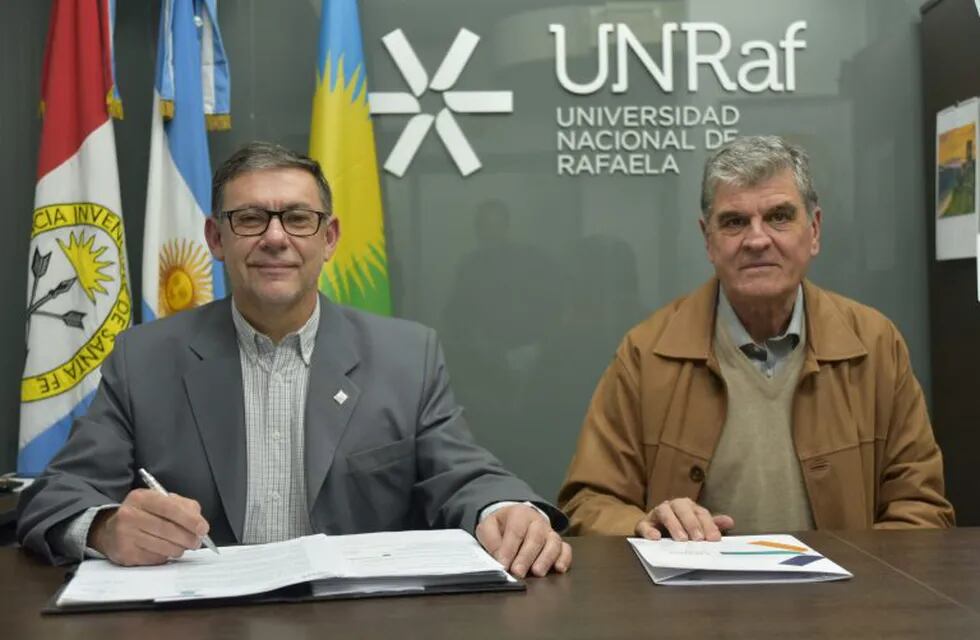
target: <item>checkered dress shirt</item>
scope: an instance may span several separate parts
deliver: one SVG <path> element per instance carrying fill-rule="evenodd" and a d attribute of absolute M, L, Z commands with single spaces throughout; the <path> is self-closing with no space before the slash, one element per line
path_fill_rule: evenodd
<path fill-rule="evenodd" d="M 252 544 L 286 540 L 313 533 L 307 506 L 304 453 L 304 420 L 311 359 L 319 323 L 320 305 L 318 298 L 313 314 L 300 330 L 285 337 L 277 344 L 251 326 L 233 304 L 232 313 L 237 334 L 241 361 L 247 453 L 247 494 L 243 543 Z"/>

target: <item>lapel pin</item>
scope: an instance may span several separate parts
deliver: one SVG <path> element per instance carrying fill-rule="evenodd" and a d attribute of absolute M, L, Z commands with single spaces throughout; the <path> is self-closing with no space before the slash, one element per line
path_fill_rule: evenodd
<path fill-rule="evenodd" d="M 342 390 L 340 390 L 332 397 L 339 405 L 343 405 L 349 396 Z"/>

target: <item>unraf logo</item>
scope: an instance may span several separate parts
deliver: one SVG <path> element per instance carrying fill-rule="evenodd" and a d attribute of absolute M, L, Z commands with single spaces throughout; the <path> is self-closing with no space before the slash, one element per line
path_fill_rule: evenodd
<path fill-rule="evenodd" d="M 433 124 L 437 133 L 461 174 L 465 177 L 481 168 L 482 164 L 455 118 L 454 113 L 477 113 L 490 114 L 509 113 L 513 111 L 513 93 L 509 91 L 460 91 L 452 90 L 480 40 L 479 35 L 461 28 L 431 80 L 401 29 L 397 29 L 384 36 L 382 40 L 392 59 L 402 75 L 411 92 L 369 92 L 370 111 L 372 115 L 412 115 L 385 161 L 384 169 L 399 177 L 403 176 Z M 445 106 L 436 115 L 422 114 L 418 99 L 428 90 L 442 92 Z"/>

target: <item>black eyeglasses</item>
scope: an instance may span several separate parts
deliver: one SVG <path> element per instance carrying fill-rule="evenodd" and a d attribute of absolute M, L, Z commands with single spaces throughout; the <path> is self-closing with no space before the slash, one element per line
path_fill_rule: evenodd
<path fill-rule="evenodd" d="M 292 208 L 279 211 L 253 207 L 224 211 L 220 214 L 227 218 L 234 234 L 241 236 L 258 236 L 265 233 L 273 217 L 278 217 L 281 225 L 287 234 L 294 236 L 301 237 L 312 236 L 318 232 L 323 220 L 328 215 L 324 212 L 300 208 Z"/>

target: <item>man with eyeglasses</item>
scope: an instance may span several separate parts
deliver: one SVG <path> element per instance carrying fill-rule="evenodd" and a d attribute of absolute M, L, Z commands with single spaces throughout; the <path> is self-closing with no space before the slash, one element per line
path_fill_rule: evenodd
<path fill-rule="evenodd" d="M 819 253 L 822 216 L 804 150 L 778 137 L 738 138 L 719 149 L 707 161 L 702 182 L 700 226 L 715 277 L 695 291 L 662 308 L 627 334 L 595 391 L 558 503 L 569 515 L 572 533 L 643 536 L 655 540 L 666 534 L 677 540 L 718 540 L 722 532 L 755 533 L 830 528 L 952 527 L 955 513 L 944 495 L 941 454 L 933 436 L 922 391 L 911 369 L 907 347 L 895 326 L 877 311 L 812 284 L 804 278 L 811 259 Z"/>
<path fill-rule="evenodd" d="M 99 555 L 123 565 L 158 564 L 198 547 L 206 533 L 218 544 L 272 542 L 320 532 L 331 534 L 422 528 L 467 528 L 510 571 L 519 576 L 568 570 L 572 551 L 554 530 L 564 528 L 567 519 L 474 442 L 450 389 L 445 364 L 434 331 L 411 322 L 377 316 L 333 304 L 317 292 L 318 277 L 340 242 L 341 224 L 332 213 L 330 189 L 316 161 L 273 144 L 249 143 L 215 171 L 212 198 L 214 214 L 206 221 L 205 234 L 213 255 L 225 263 L 232 297 L 133 329 L 120 336 L 102 368 L 103 380 L 87 414 L 78 420 L 65 447 L 22 498 L 18 532 L 23 545 L 58 563 Z M 141 487 L 137 470 L 145 467 L 170 493 L 165 496 Z"/>

